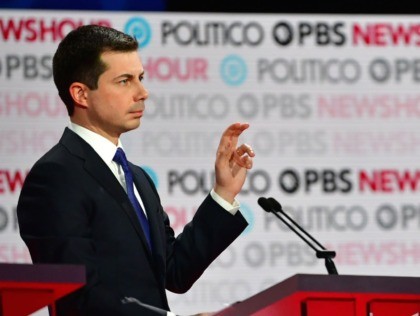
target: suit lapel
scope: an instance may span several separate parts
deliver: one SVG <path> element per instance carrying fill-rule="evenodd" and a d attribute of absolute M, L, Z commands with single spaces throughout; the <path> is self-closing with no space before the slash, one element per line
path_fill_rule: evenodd
<path fill-rule="evenodd" d="M 143 244 L 149 258 L 151 259 L 151 254 L 137 216 L 130 202 L 126 193 L 110 169 L 89 144 L 76 134 L 67 128 L 66 129 L 60 141 L 72 154 L 81 157 L 85 162 L 84 167 L 87 172 L 98 181 L 98 184 L 104 188 L 117 202 L 121 207 L 129 218 Z"/>

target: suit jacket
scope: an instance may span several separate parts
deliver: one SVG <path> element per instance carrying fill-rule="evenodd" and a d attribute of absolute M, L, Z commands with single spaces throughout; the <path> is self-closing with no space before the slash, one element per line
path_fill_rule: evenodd
<path fill-rule="evenodd" d="M 221 207 L 208 195 L 201 204 L 192 220 L 176 239 L 152 181 L 142 169 L 130 163 L 135 184 L 143 201 L 150 224 L 153 252 L 149 251 L 138 219 L 124 190 L 109 168 L 91 147 L 75 133 L 66 128 L 59 142 L 36 163 L 27 176 L 20 195 L 17 210 L 20 233 L 28 247 L 34 263 L 51 263 L 84 264 L 87 270 L 87 284 L 81 289 L 59 301 L 57 307 L 57 315 L 137 315 L 165 315 L 169 309 L 165 289 L 178 293 L 187 291 L 216 257 L 244 230 L 247 224 L 240 212 L 233 216 Z"/>

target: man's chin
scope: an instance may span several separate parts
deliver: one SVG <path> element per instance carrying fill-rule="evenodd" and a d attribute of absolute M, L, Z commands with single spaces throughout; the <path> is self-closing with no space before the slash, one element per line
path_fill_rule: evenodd
<path fill-rule="evenodd" d="M 134 120 L 125 126 L 125 132 L 126 132 L 136 129 L 140 126 L 140 119 L 134 121 Z"/>

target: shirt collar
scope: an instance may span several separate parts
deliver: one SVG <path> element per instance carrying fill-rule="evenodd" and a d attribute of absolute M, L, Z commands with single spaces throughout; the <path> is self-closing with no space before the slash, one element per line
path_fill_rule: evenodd
<path fill-rule="evenodd" d="M 112 163 L 117 147 L 122 147 L 122 144 L 119 138 L 117 146 L 110 141 L 104 137 L 98 134 L 75 123 L 71 122 L 68 127 L 74 132 L 87 142 L 104 161 L 104 162 L 108 164 Z"/>

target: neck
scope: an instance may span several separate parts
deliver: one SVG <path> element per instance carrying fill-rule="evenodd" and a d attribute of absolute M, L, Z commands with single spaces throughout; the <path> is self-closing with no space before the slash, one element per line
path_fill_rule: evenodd
<path fill-rule="evenodd" d="M 119 140 L 119 136 L 121 135 L 117 135 L 113 136 L 99 128 L 94 125 L 86 123 L 86 122 L 75 119 L 72 116 L 70 119 L 71 122 L 89 130 L 107 139 L 111 142 L 116 146 L 118 146 Z"/>

